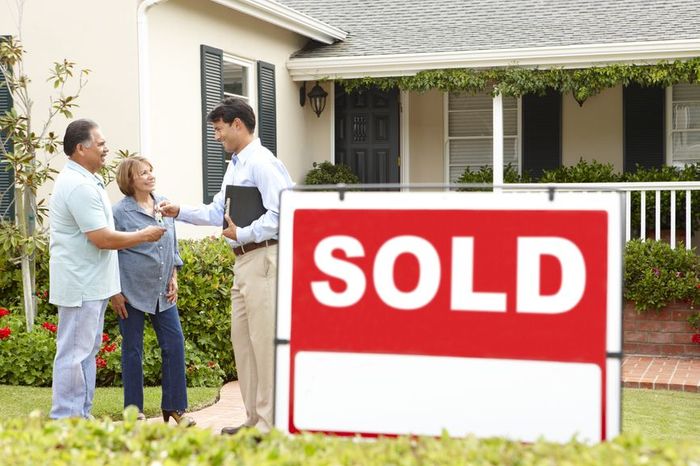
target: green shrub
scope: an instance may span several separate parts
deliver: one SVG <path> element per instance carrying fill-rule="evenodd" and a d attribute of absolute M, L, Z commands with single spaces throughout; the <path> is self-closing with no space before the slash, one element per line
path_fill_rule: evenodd
<path fill-rule="evenodd" d="M 625 298 L 633 302 L 637 310 L 660 309 L 675 301 L 683 301 L 693 305 L 700 302 L 700 260 L 693 250 L 687 250 L 681 245 L 674 250 L 665 242 L 633 240 L 626 243 L 625 254 L 625 265 L 624 269 L 625 289 L 624 294 Z"/>
<path fill-rule="evenodd" d="M 179 273 L 179 292 L 178 307 L 186 343 L 185 353 L 188 386 L 218 386 L 225 380 L 232 380 L 236 376 L 230 334 L 230 290 L 233 278 L 232 268 L 234 257 L 226 243 L 220 239 L 209 238 L 201 241 L 180 240 L 180 251 L 185 264 Z M 0 282 L 0 306 L 10 309 L 11 314 L 0 318 L 0 329 L 9 326 L 11 333 L 8 338 L 0 339 L 0 384 L 47 386 L 51 384 L 53 359 L 55 352 L 55 334 L 41 325 L 55 325 L 57 318 L 56 308 L 48 303 L 48 255 L 43 251 L 37 256 L 37 282 L 39 310 L 34 331 L 27 334 L 20 305 L 21 283 L 18 266 L 7 259 L 6 255 L 0 253 L 0 270 L 7 271 L 7 276 L 3 273 Z M 116 314 L 109 307 L 106 314 L 103 345 L 97 359 L 98 366 L 97 377 L 99 386 L 121 385 L 121 338 Z M 160 351 L 153 328 L 147 323 L 144 336 L 144 384 L 159 385 L 161 378 L 161 362 Z"/>
<path fill-rule="evenodd" d="M 577 164 L 570 166 L 563 166 L 553 170 L 545 170 L 537 182 L 544 183 L 593 183 L 616 182 L 653 182 L 696 181 L 700 180 L 700 165 L 696 164 L 687 165 L 681 168 L 669 166 L 657 168 L 646 168 L 639 166 L 632 172 L 622 174 L 615 172 L 612 164 L 580 159 Z M 483 167 L 477 172 L 468 168 L 456 182 L 460 183 L 492 183 L 493 172 L 491 167 Z M 633 236 L 640 236 L 640 209 L 641 202 L 639 193 L 633 193 L 631 203 L 631 224 Z M 670 229 L 670 191 L 661 191 L 660 196 L 661 205 L 660 218 L 660 228 Z M 676 228 L 680 231 L 685 230 L 685 190 L 676 194 Z M 522 176 L 509 164 L 504 169 L 504 183 L 526 183 L 534 181 L 526 172 Z M 655 219 L 655 198 L 653 193 L 647 193 L 645 215 L 648 230 L 653 230 Z M 700 209 L 694 208 L 691 220 L 691 232 L 700 228 Z M 700 190 L 692 192 L 691 203 L 695 206 L 700 205 Z"/>
<path fill-rule="evenodd" d="M 257 438 L 254 430 L 245 431 L 233 437 L 216 435 L 208 429 L 193 428 L 185 429 L 162 424 L 137 422 L 135 409 L 125 411 L 124 422 L 75 420 L 47 421 L 37 416 L 26 418 L 0 421 L 0 448 L 3 465 L 12 466 L 21 464 L 132 465 L 162 464 L 213 465 L 399 465 L 408 466 L 431 465 L 515 465 L 524 466 L 547 465 L 639 465 L 656 466 L 696 464 L 700 458 L 700 444 L 689 441 L 663 441 L 646 439 L 637 435 L 625 434 L 605 443 L 587 445 L 576 441 L 560 444 L 539 440 L 531 444 L 495 438 L 487 439 L 437 437 L 415 437 L 381 438 L 369 441 L 358 441 L 353 438 L 305 434 L 291 437 L 275 431 Z"/>
<path fill-rule="evenodd" d="M 457 183 L 464 184 L 486 184 L 491 185 L 493 182 L 493 168 L 488 166 L 484 166 L 476 170 L 472 170 L 468 166 L 457 181 Z M 515 167 L 514 167 L 509 163 L 504 168 L 503 178 L 505 183 L 527 183 L 532 181 L 527 173 L 520 175 Z M 479 188 L 470 188 L 465 190 L 479 190 Z"/>
<path fill-rule="evenodd" d="M 16 306 L 8 309 L 3 307 L 10 313 L 0 317 L 0 384 L 36 386 L 51 386 L 53 360 L 56 350 L 55 335 L 52 330 L 45 328 L 40 324 L 36 326 L 33 332 L 27 333 L 24 315 L 20 307 Z M 49 321 L 47 326 L 55 325 L 55 318 L 53 322 Z M 6 314 L 1 309 L 0 314 Z M 7 335 L 7 328 L 11 334 Z"/>
<path fill-rule="evenodd" d="M 13 306 L 22 302 L 22 285 L 21 269 L 18 263 L 11 259 L 17 251 L 2 248 L 9 246 L 7 242 L 0 239 L 0 306 Z M 37 293 L 37 321 L 55 314 L 55 308 L 48 303 L 49 270 L 48 253 L 48 248 L 39 248 L 36 252 L 36 273 L 35 277 Z M 11 230 L 17 228 L 11 223 L 0 219 L 0 238 L 11 236 Z M 41 244 L 47 241 L 40 241 Z"/>
<path fill-rule="evenodd" d="M 179 241 L 180 254 L 185 264 L 179 273 L 178 307 L 186 340 L 193 346 L 197 347 L 200 351 L 196 358 L 188 361 L 188 376 L 206 370 L 223 370 L 226 380 L 231 380 L 236 376 L 231 339 L 231 309 L 230 294 L 233 281 L 233 273 L 234 255 L 224 239 L 211 237 L 200 241 L 184 240 Z"/>
<path fill-rule="evenodd" d="M 580 183 L 589 182 L 593 183 L 610 182 L 619 182 L 621 179 L 621 175 L 614 172 L 613 165 L 601 163 L 594 160 L 590 162 L 580 159 L 577 164 L 570 166 L 563 166 L 553 170 L 545 170 L 542 175 L 539 182 L 546 183 Z"/>
<path fill-rule="evenodd" d="M 360 180 L 347 165 L 339 164 L 333 164 L 327 161 L 319 163 L 313 162 L 313 167 L 306 175 L 304 181 L 304 185 L 315 185 L 350 184 L 358 184 Z"/>

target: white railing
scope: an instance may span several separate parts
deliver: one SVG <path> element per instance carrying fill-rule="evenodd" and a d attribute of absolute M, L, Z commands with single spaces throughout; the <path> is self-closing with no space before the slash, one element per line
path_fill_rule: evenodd
<path fill-rule="evenodd" d="M 662 212 L 664 207 L 661 202 L 662 192 L 670 192 L 669 205 L 669 224 L 670 234 L 669 241 L 672 248 L 676 246 L 676 221 L 677 217 L 676 204 L 678 193 L 685 198 L 684 205 L 685 224 L 684 231 L 684 242 L 687 250 L 691 248 L 691 220 L 693 216 L 693 208 L 700 210 L 700 206 L 693 206 L 691 192 L 700 190 L 700 181 L 697 182 L 632 182 L 610 183 L 522 183 L 502 185 L 505 191 L 511 191 L 563 191 L 573 192 L 582 191 L 620 191 L 625 192 L 625 238 L 628 242 L 632 236 L 632 197 L 638 192 L 640 197 L 639 208 L 639 237 L 645 240 L 647 232 L 646 206 L 649 193 L 653 193 L 654 211 L 654 237 L 657 241 L 661 239 Z"/>

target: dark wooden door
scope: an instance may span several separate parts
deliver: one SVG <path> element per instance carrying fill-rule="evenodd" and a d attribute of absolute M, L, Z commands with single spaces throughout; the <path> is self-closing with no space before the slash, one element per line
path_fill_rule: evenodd
<path fill-rule="evenodd" d="M 376 88 L 348 93 L 340 85 L 336 84 L 335 95 L 335 162 L 347 165 L 356 173 L 362 183 L 396 183 L 400 182 L 399 135 L 399 113 L 398 90 L 382 91 Z"/>

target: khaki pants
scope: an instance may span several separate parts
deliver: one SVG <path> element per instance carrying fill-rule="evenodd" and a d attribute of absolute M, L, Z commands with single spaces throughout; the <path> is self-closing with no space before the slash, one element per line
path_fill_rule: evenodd
<path fill-rule="evenodd" d="M 234 283 L 231 291 L 232 313 L 232 327 L 231 334 L 240 388 L 247 415 L 246 426 L 256 426 L 261 432 L 267 432 L 272 429 L 273 397 L 274 344 L 276 297 L 277 263 L 277 244 L 254 250 L 237 257 L 234 266 Z"/>

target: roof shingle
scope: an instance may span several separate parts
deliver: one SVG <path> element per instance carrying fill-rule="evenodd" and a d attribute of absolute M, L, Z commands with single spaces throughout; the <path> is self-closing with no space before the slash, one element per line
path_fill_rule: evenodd
<path fill-rule="evenodd" d="M 346 41 L 328 45 L 311 42 L 303 49 L 294 54 L 293 58 L 341 57 L 491 50 L 518 48 L 662 41 L 685 39 L 700 39 L 700 1 L 694 0 L 425 0 L 418 1 L 390 0 L 276 0 L 289 7 L 349 32 Z"/>

